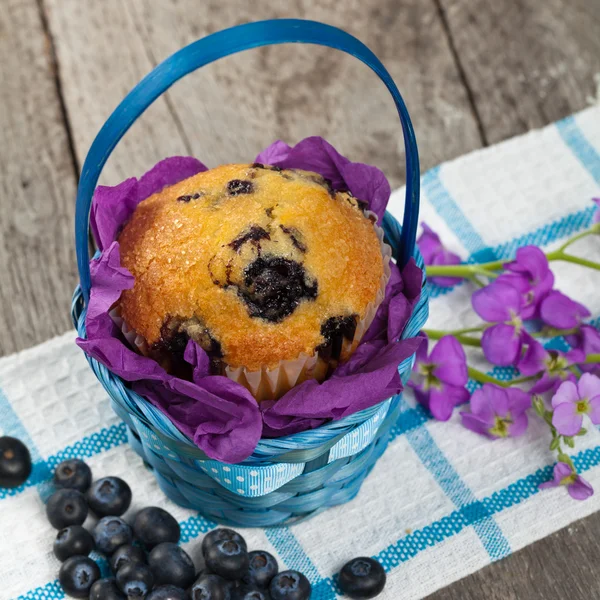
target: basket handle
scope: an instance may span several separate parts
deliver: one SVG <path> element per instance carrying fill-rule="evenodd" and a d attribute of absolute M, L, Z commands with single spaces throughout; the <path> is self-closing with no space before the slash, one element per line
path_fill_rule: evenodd
<path fill-rule="evenodd" d="M 89 298 L 91 282 L 90 275 L 88 241 L 89 216 L 93 196 L 102 168 L 119 141 L 135 121 L 155 100 L 178 80 L 193 71 L 220 58 L 248 49 L 275 44 L 299 42 L 320 45 L 340 50 L 356 57 L 372 69 L 383 81 L 393 98 L 402 124 L 406 159 L 406 194 L 399 258 L 402 267 L 412 255 L 415 244 L 418 219 L 420 174 L 417 145 L 411 121 L 405 104 L 390 74 L 369 48 L 353 36 L 338 28 L 315 21 L 292 19 L 278 19 L 243 24 L 211 34 L 181 49 L 162 62 L 140 81 L 122 101 L 107 120 L 95 138 L 85 159 L 78 187 L 75 220 L 76 251 L 81 286 L 86 304 Z"/>

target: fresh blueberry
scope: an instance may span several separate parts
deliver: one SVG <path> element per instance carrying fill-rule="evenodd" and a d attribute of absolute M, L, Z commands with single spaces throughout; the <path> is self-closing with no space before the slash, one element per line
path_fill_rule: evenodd
<path fill-rule="evenodd" d="M 50 497 L 46 506 L 46 511 L 47 517 L 52 526 L 59 530 L 73 525 L 82 525 L 87 517 L 88 513 L 88 506 L 84 497 L 79 491 L 72 489 L 63 489 L 57 491 Z"/>
<path fill-rule="evenodd" d="M 235 540 L 222 540 L 209 546 L 204 557 L 206 565 L 208 569 L 226 579 L 233 580 L 241 579 L 247 573 L 249 566 L 249 557 L 246 549 Z"/>
<path fill-rule="evenodd" d="M 132 497 L 132 493 L 128 483 L 117 477 L 108 477 L 97 480 L 93 483 L 87 494 L 87 498 L 90 509 L 99 517 L 108 516 L 120 516 L 126 512 L 130 505 Z"/>
<path fill-rule="evenodd" d="M 116 574 L 116 581 L 119 588 L 130 600 L 138 598 L 145 598 L 152 589 L 154 584 L 154 578 L 150 569 L 147 565 L 135 564 L 129 564 L 122 567 Z"/>
<path fill-rule="evenodd" d="M 308 580 L 303 574 L 296 571 L 289 570 L 277 574 L 272 580 L 269 588 L 272 600 L 308 600 L 311 595 L 311 586 Z"/>
<path fill-rule="evenodd" d="M 91 534 L 84 528 L 78 525 L 73 525 L 59 531 L 53 545 L 53 550 L 56 557 L 62 562 L 73 556 L 87 556 L 94 548 L 94 540 Z"/>
<path fill-rule="evenodd" d="M 195 569 L 193 561 L 185 551 L 176 544 L 168 542 L 165 542 L 155 547 L 150 553 L 148 559 L 148 563 L 154 575 L 157 584 L 170 584 L 185 588 L 191 585 L 195 577 Z"/>
<path fill-rule="evenodd" d="M 12 488 L 17 487 L 24 483 L 30 475 L 32 468 L 31 457 L 28 449 L 21 441 L 15 438 L 6 436 L 0 437 L 0 488 Z"/>
<path fill-rule="evenodd" d="M 271 597 L 269 593 L 266 589 L 256 586 L 245 586 L 237 590 L 234 596 L 233 595 L 234 600 L 271 600 Z"/>
<path fill-rule="evenodd" d="M 243 549 L 247 551 L 247 544 L 243 537 L 235 531 L 227 528 L 218 528 L 208 533 L 204 538 L 202 542 L 202 552 L 205 557 L 207 552 L 207 551 L 210 546 L 222 540 L 232 540 L 237 542 Z"/>
<path fill-rule="evenodd" d="M 127 564 L 146 564 L 146 557 L 144 551 L 140 547 L 129 544 L 124 544 L 126 545 L 119 546 L 114 552 L 110 558 L 110 565 L 113 572 L 115 573 L 120 569 Z"/>
<path fill-rule="evenodd" d="M 100 577 L 100 570 L 97 564 L 89 558 L 84 556 L 75 556 L 66 560 L 62 565 L 59 571 L 59 582 L 66 594 L 76 598 L 88 598 L 92 586 Z"/>
<path fill-rule="evenodd" d="M 101 552 L 109 556 L 120 547 L 133 541 L 133 533 L 131 527 L 119 517 L 111 516 L 101 518 L 96 525 L 93 532 L 96 548 Z"/>
<path fill-rule="evenodd" d="M 187 600 L 188 598 L 185 591 L 181 588 L 171 585 L 163 585 L 155 588 L 146 598 L 146 600 Z"/>
<path fill-rule="evenodd" d="M 54 483 L 57 488 L 67 488 L 76 489 L 84 494 L 89 488 L 92 481 L 92 473 L 90 467 L 83 461 L 79 459 L 72 459 L 61 462 L 56 468 L 54 474 Z"/>
<path fill-rule="evenodd" d="M 96 581 L 93 585 L 90 591 L 89 600 L 125 600 L 125 598 L 117 586 L 115 579 L 111 578 L 106 578 Z"/>
<path fill-rule="evenodd" d="M 158 507 L 147 507 L 137 513 L 133 526 L 135 536 L 149 549 L 165 542 L 178 543 L 180 536 L 180 527 L 176 519 L 166 511 Z"/>
<path fill-rule="evenodd" d="M 229 592 L 229 588 L 228 583 L 224 579 L 217 575 L 211 574 L 206 574 L 198 578 L 189 591 L 189 593 L 191 600 L 230 600 L 231 596 Z"/>
<path fill-rule="evenodd" d="M 263 551 L 253 551 L 249 553 L 249 570 L 245 579 L 249 584 L 253 584 L 262 588 L 268 587 L 271 581 L 278 571 L 278 564 L 276 560 L 270 553 Z"/>
<path fill-rule="evenodd" d="M 359 557 L 353 559 L 344 565 L 339 576 L 339 585 L 341 590 L 352 599 L 368 599 L 379 595 L 384 588 L 386 581 L 386 574 L 381 564 L 372 558 L 364 557 Z"/>

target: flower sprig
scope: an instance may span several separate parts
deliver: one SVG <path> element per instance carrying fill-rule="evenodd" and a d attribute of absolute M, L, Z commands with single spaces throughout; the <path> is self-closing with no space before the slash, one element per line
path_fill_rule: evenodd
<path fill-rule="evenodd" d="M 437 234 L 426 225 L 417 243 L 425 260 L 428 279 L 439 286 L 451 287 L 466 279 L 476 285 L 471 301 L 473 309 L 483 322 L 471 327 L 446 331 L 427 329 L 422 333 L 430 340 L 437 342 L 428 355 L 428 341 L 418 352 L 411 385 L 417 398 L 438 420 L 449 420 L 456 406 L 469 402 L 469 408 L 460 412 L 464 427 L 490 438 L 495 439 L 522 435 L 528 427 L 530 408 L 549 427 L 550 450 L 558 454 L 552 480 L 539 487 L 566 486 L 571 497 L 581 500 L 593 495 L 593 489 L 578 473 L 567 451 L 575 447 L 575 440 L 588 432 L 583 426 L 584 416 L 597 426 L 600 421 L 600 331 L 584 321 L 592 315 L 587 308 L 555 288 L 555 278 L 549 264 L 554 261 L 561 261 L 600 271 L 600 264 L 567 251 L 576 242 L 586 237 L 600 234 L 600 199 L 593 199 L 599 208 L 595 213 L 592 226 L 572 237 L 554 251 L 546 252 L 534 245 L 520 247 L 512 261 L 495 261 L 479 264 L 461 264 L 460 257 L 445 248 Z M 468 364 L 464 347 L 480 349 L 487 361 L 498 366 L 513 366 L 518 376 L 508 381 L 500 380 Z M 562 338 L 561 350 L 547 347 L 540 341 Z M 471 395 L 466 387 L 469 378 L 481 384 Z"/>

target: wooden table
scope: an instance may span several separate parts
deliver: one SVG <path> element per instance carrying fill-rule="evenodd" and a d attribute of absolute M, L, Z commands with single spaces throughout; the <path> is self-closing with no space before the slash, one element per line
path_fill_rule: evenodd
<path fill-rule="evenodd" d="M 162 59 L 189 42 L 226 26 L 264 18 L 296 16 L 321 20 L 344 28 L 366 42 L 388 67 L 404 95 L 414 121 L 424 170 L 442 161 L 545 124 L 583 108 L 597 93 L 594 77 L 600 70 L 600 2 L 593 0 L 306 0 L 293 3 L 237 0 L 2 0 L 0 31 L 0 355 L 33 345 L 70 328 L 69 308 L 71 292 L 76 281 L 72 223 L 77 176 L 86 151 L 102 123 L 131 87 Z M 292 142 L 310 134 L 323 135 L 349 157 L 382 166 L 394 186 L 403 183 L 403 151 L 400 131 L 388 93 L 369 70 L 354 59 L 323 48 L 288 46 L 255 50 L 220 61 L 185 79 L 151 107 L 125 138 L 106 168 L 101 182 L 111 184 L 145 171 L 163 157 L 177 154 L 196 155 L 209 164 L 247 160 L 276 138 Z M 431 596 L 436 599 L 587 599 L 599 595 L 600 579 L 598 538 L 600 512 L 493 565 Z"/>

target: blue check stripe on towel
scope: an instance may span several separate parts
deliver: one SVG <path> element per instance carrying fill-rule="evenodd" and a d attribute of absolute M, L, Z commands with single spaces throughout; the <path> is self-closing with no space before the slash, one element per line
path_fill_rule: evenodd
<path fill-rule="evenodd" d="M 528 501 L 539 493 L 538 485 L 551 477 L 552 465 L 532 469 L 530 473 L 483 497 L 477 497 L 464 481 L 446 454 L 435 442 L 428 428 L 429 416 L 420 406 L 411 407 L 403 400 L 400 418 L 391 432 L 391 444 L 399 443 L 399 438 L 405 439 L 454 508 L 441 517 L 422 527 L 398 537 L 394 542 L 381 547 L 375 554 L 390 574 L 425 550 L 432 548 L 472 527 L 491 562 L 511 553 L 510 544 L 495 518 L 510 508 Z M 509 258 L 517 247 L 525 243 L 546 244 L 563 239 L 589 226 L 594 208 L 588 206 L 532 231 L 491 248 L 487 247 L 484 240 L 461 210 L 459 202 L 442 182 L 443 167 L 437 167 L 423 176 L 423 186 L 429 201 L 463 243 L 472 257 L 485 255 L 493 258 Z M 26 488 L 36 485 L 42 494 L 52 469 L 58 461 L 72 456 L 89 457 L 123 444 L 126 438 L 124 424 L 105 428 L 45 459 L 41 457 L 29 435 L 4 394 L 0 392 L 0 426 L 5 434 L 17 436 L 26 441 L 33 452 L 35 465 L 33 478 L 25 486 L 0 495 L 0 511 L 5 498 L 23 493 Z M 332 573 L 320 573 L 319 565 L 299 540 L 292 527 L 266 530 L 265 535 L 286 567 L 302 570 L 313 584 L 313 600 L 333 600 L 340 595 Z M 600 155 L 579 128 L 576 119 L 570 118 L 555 125 L 565 145 L 596 182 L 600 183 Z M 192 515 L 181 522 L 183 543 L 190 542 L 216 525 L 196 515 Z M 65 597 L 55 580 L 17 597 L 19 600 L 56 599 Z M 576 466 L 583 473 L 600 464 L 600 445 L 573 454 Z M 513 375 L 510 369 L 495 369 L 495 376 L 508 379 Z M 433 297 L 453 290 L 439 290 L 431 289 Z"/>

